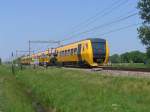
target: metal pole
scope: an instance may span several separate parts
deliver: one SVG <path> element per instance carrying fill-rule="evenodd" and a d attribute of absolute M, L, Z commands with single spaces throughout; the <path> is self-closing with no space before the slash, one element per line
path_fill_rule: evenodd
<path fill-rule="evenodd" d="M 14 56 L 12 51 L 12 73 L 15 74 L 14 65 Z"/>
<path fill-rule="evenodd" d="M 29 55 L 30 57 L 31 45 L 31 41 L 29 39 Z"/>
<path fill-rule="evenodd" d="M 16 60 L 18 56 L 18 50 L 16 50 Z"/>

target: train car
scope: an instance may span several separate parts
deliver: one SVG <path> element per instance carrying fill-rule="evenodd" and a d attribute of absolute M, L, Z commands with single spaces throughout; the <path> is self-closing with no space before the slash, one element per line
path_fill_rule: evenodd
<path fill-rule="evenodd" d="M 82 40 L 77 42 L 62 46 L 56 48 L 56 52 L 57 56 L 56 58 L 58 63 L 62 65 L 77 65 L 82 66 L 87 65 L 85 66 L 95 67 L 101 65 L 107 64 L 109 59 L 109 49 L 107 40 L 98 38 L 90 38 L 88 39 Z"/>
<path fill-rule="evenodd" d="M 38 53 L 39 65 L 43 66 L 43 65 L 47 66 L 50 65 L 50 61 L 51 51 L 49 48 L 48 50 L 41 52 Z"/>
<path fill-rule="evenodd" d="M 30 65 L 32 60 L 33 59 L 29 56 L 24 56 L 26 57 L 22 57 L 21 60 L 21 64 L 24 65 Z"/>
<path fill-rule="evenodd" d="M 32 54 L 31 56 L 32 60 L 30 64 L 33 65 L 39 65 L 39 61 L 38 54 Z"/>
<path fill-rule="evenodd" d="M 42 54 L 44 53 L 41 52 L 37 53 L 37 54 L 39 62 L 39 65 L 42 66 L 44 61 L 44 60 L 42 56 Z"/>
<path fill-rule="evenodd" d="M 51 49 L 47 49 L 44 53 L 44 63 L 46 66 L 50 65 L 51 61 L 50 63 L 51 53 Z"/>
<path fill-rule="evenodd" d="M 48 48 L 48 50 L 41 52 L 33 54 L 32 54 L 29 56 L 25 56 L 21 58 L 21 64 L 24 65 L 42 65 L 40 66 L 46 65 L 46 66 L 50 64 L 50 54 L 51 56 L 50 51 Z"/>

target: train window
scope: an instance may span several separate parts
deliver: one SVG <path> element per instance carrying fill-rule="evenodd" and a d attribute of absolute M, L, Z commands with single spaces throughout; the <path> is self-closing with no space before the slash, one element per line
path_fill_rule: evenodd
<path fill-rule="evenodd" d="M 66 50 L 66 56 L 68 56 L 68 50 Z"/>
<path fill-rule="evenodd" d="M 71 49 L 71 55 L 73 55 L 73 49 Z"/>
<path fill-rule="evenodd" d="M 62 56 L 64 56 L 64 51 L 62 51 Z"/>
<path fill-rule="evenodd" d="M 75 52 L 77 55 L 77 48 L 75 48 Z"/>
<path fill-rule="evenodd" d="M 63 52 L 63 51 L 60 51 L 62 56 Z"/>
<path fill-rule="evenodd" d="M 68 52 L 68 56 L 71 54 L 69 49 Z"/>
<path fill-rule="evenodd" d="M 66 50 L 66 56 L 68 56 L 68 50 Z"/>
<path fill-rule="evenodd" d="M 74 52 L 75 55 L 75 47 L 73 52 Z"/>
<path fill-rule="evenodd" d="M 62 56 L 62 52 L 61 51 L 59 52 L 60 56 Z"/>
<path fill-rule="evenodd" d="M 59 53 L 61 57 L 62 53 L 62 52 L 60 51 Z"/>
<path fill-rule="evenodd" d="M 67 54 L 67 50 L 65 50 L 65 57 Z"/>
<path fill-rule="evenodd" d="M 74 48 L 74 54 L 77 54 L 77 48 Z"/>

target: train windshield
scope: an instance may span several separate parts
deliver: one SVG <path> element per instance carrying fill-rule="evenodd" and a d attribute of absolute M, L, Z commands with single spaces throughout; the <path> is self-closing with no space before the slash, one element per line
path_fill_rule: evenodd
<path fill-rule="evenodd" d="M 105 43 L 103 42 L 93 42 L 92 45 L 93 49 L 93 53 L 96 54 L 105 54 Z"/>
<path fill-rule="evenodd" d="M 105 42 L 94 42 L 92 43 L 93 51 L 93 61 L 97 63 L 103 63 L 105 59 L 106 51 L 106 46 Z"/>

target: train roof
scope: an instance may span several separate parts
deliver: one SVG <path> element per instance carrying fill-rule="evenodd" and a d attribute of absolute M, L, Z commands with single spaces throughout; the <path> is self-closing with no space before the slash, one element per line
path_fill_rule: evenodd
<path fill-rule="evenodd" d="M 57 48 L 58 48 L 72 44 L 83 41 L 87 40 L 91 40 L 93 42 L 105 42 L 106 40 L 107 39 L 95 38 L 87 38 L 82 40 L 81 40 L 67 44 L 56 47 Z"/>
<path fill-rule="evenodd" d="M 89 38 L 86 40 L 91 40 L 93 42 L 105 42 L 106 40 L 105 39 L 97 38 Z"/>

